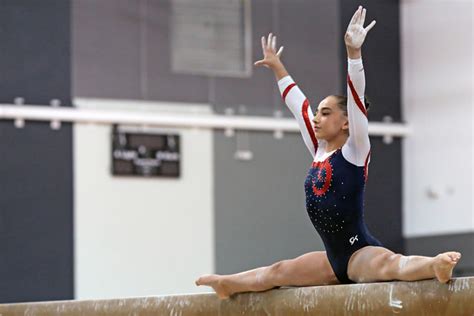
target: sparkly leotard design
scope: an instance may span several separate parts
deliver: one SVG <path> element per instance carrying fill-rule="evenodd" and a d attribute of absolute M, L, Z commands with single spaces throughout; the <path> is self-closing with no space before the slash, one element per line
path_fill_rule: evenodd
<path fill-rule="evenodd" d="M 368 174 L 368 165 L 370 161 L 370 143 L 368 135 L 368 123 L 366 110 L 359 95 L 364 95 L 365 83 L 362 60 L 348 60 L 348 105 L 349 137 L 343 147 L 331 152 L 325 152 L 326 142 L 315 138 L 313 123 L 313 115 L 309 103 L 289 75 L 278 82 L 281 93 L 286 103 L 297 119 L 305 142 L 314 159 L 305 181 L 306 205 L 308 215 L 323 241 L 328 259 L 340 283 L 352 283 L 347 274 L 348 263 L 351 256 L 357 250 L 369 245 L 381 246 L 380 242 L 371 235 L 365 225 L 363 211 L 365 185 Z"/>
<path fill-rule="evenodd" d="M 305 182 L 306 200 L 306 205 L 309 216 L 314 226 L 317 230 L 324 243 L 328 258 L 335 273 L 341 283 L 352 283 L 347 274 L 347 265 L 352 254 L 359 249 L 368 245 L 381 246 L 381 243 L 370 234 L 364 222 L 363 207 L 363 198 L 365 186 L 364 168 L 353 165 L 344 158 L 341 150 L 338 149 L 322 162 L 313 162 Z"/>

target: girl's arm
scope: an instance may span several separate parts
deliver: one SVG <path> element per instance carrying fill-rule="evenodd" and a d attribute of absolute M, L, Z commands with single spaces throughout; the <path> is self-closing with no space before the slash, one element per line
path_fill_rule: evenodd
<path fill-rule="evenodd" d="M 280 57 L 283 47 L 280 48 L 278 52 L 276 52 L 276 37 L 270 33 L 267 40 L 262 36 L 262 48 L 264 56 L 262 60 L 255 62 L 255 66 L 264 66 L 272 70 L 278 83 L 278 86 L 283 99 L 297 120 L 305 143 L 312 156 L 314 157 L 318 148 L 318 140 L 317 140 L 314 132 L 313 119 L 314 116 L 307 99 L 288 73 L 280 59 Z"/>
<path fill-rule="evenodd" d="M 370 141 L 368 131 L 368 126 L 367 111 L 364 104 L 365 82 L 365 76 L 361 54 L 361 47 L 365 39 L 367 33 L 375 24 L 374 20 L 368 27 L 364 29 L 363 25 L 365 18 L 366 10 L 360 6 L 352 18 L 345 35 L 345 40 L 348 58 L 347 92 L 348 102 L 347 106 L 349 125 L 349 137 L 345 145 L 342 150 L 345 158 L 352 163 L 358 166 L 363 166 L 367 167 L 370 155 Z"/>

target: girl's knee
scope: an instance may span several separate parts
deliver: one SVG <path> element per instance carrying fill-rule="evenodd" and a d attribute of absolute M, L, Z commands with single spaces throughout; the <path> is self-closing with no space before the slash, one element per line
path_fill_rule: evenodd
<path fill-rule="evenodd" d="M 273 264 L 269 267 L 269 273 L 273 275 L 274 276 L 279 277 L 284 276 L 288 274 L 290 269 L 291 269 L 291 260 L 281 260 L 283 261 L 279 261 Z"/>
<path fill-rule="evenodd" d="M 381 272 L 382 275 L 385 280 L 389 280 L 398 279 L 401 272 L 401 271 L 406 263 L 406 257 L 400 254 L 397 254 L 393 253 L 391 254 L 387 254 L 384 259 L 384 263 Z"/>
<path fill-rule="evenodd" d="M 253 291 L 260 291 L 268 289 L 273 287 L 273 286 L 276 270 L 278 268 L 279 264 L 274 264 L 274 265 L 263 267 L 257 268 L 255 272 L 255 281 L 251 289 Z"/>
<path fill-rule="evenodd" d="M 284 261 L 278 261 L 270 266 L 269 269 L 272 273 L 281 273 L 283 271 L 285 263 Z"/>
<path fill-rule="evenodd" d="M 268 275 L 269 274 L 268 278 L 272 286 L 286 286 L 293 285 L 293 283 L 299 283 L 298 278 L 299 273 L 298 272 L 298 265 L 300 262 L 296 259 L 286 259 L 288 260 L 283 260 L 275 263 L 269 267 Z"/>
<path fill-rule="evenodd" d="M 279 286 L 279 283 L 281 283 L 277 281 L 283 278 L 287 272 L 288 266 L 288 260 L 282 260 L 284 261 L 279 261 L 273 264 L 266 269 L 265 277 L 261 279 L 265 284 L 273 286 Z"/>

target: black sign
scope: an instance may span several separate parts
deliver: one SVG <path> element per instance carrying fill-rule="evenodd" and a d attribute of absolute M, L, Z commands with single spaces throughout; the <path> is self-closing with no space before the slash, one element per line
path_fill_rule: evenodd
<path fill-rule="evenodd" d="M 158 134 L 147 132 L 132 132 L 116 125 L 113 127 L 112 148 L 112 171 L 113 175 L 139 176 L 152 177 L 174 177 L 176 178 L 180 176 L 180 138 L 178 134 Z"/>

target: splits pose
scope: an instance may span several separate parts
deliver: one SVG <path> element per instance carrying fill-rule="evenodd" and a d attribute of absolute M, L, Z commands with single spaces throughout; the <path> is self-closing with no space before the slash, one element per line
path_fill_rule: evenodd
<path fill-rule="evenodd" d="M 359 7 L 353 16 L 344 37 L 348 58 L 347 97 L 331 95 L 322 100 L 314 115 L 305 96 L 289 75 L 280 59 L 283 47 L 276 51 L 276 37 L 270 34 L 267 39 L 262 38 L 263 59 L 255 63 L 256 66 L 265 66 L 274 72 L 283 99 L 297 120 L 305 143 L 313 158 L 312 164 L 305 182 L 306 206 L 309 217 L 324 243 L 326 251 L 310 252 L 294 259 L 281 261 L 271 265 L 231 275 L 204 275 L 197 280 L 195 284 L 211 286 L 220 298 L 227 298 L 236 293 L 252 291 L 262 291 L 281 286 L 304 286 L 397 280 L 410 281 L 435 278 L 444 283 L 449 281 L 454 267 L 461 257 L 459 252 L 451 252 L 441 253 L 435 257 L 405 256 L 393 252 L 386 248 L 370 234 L 364 222 L 363 209 L 363 198 L 370 159 L 370 142 L 368 132 L 367 106 L 364 99 L 365 77 L 361 54 L 361 48 L 368 31 L 375 25 L 375 20 L 364 28 L 366 9 Z"/>

